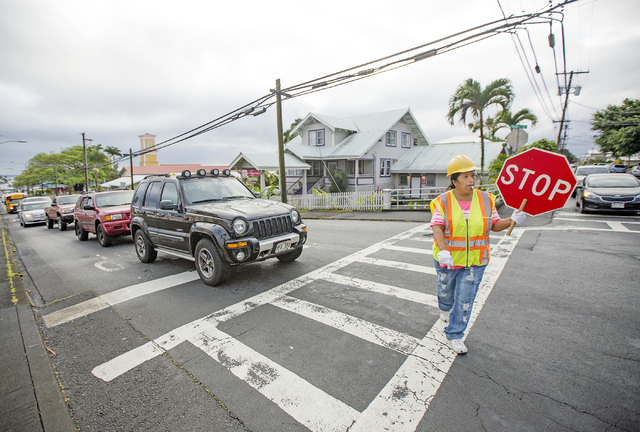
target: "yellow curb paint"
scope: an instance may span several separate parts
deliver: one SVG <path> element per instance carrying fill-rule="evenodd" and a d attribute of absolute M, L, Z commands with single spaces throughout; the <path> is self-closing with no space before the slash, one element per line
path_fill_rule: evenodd
<path fill-rule="evenodd" d="M 2 227 L 2 232 L 3 244 L 5 252 L 7 263 L 7 273 L 11 289 L 11 303 L 15 305 L 18 301 L 18 298 L 16 296 L 16 290 L 13 283 L 13 277 L 18 276 L 23 276 L 19 273 L 14 273 L 12 269 L 10 257 L 9 252 L 7 248 L 6 227 Z"/>

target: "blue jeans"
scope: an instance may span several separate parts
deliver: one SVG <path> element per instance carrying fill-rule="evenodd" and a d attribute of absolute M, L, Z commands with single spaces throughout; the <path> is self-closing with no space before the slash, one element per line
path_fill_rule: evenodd
<path fill-rule="evenodd" d="M 438 261 L 434 259 L 437 273 L 438 302 L 440 310 L 450 313 L 448 326 L 444 330 L 448 340 L 453 340 L 462 338 L 469 322 L 474 301 L 476 297 L 486 266 L 474 266 L 452 270 L 445 267 L 441 267 Z"/>

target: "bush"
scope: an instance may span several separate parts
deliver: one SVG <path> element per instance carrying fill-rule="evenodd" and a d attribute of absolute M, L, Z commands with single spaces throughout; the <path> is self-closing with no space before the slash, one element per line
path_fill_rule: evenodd
<path fill-rule="evenodd" d="M 346 172 L 342 170 L 337 169 L 331 172 L 332 184 L 329 190 L 330 194 L 331 193 L 345 192 L 347 188 L 348 184 L 348 178 Z"/>

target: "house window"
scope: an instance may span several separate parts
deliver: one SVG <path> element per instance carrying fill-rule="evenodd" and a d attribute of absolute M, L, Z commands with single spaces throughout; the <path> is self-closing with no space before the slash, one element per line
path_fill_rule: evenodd
<path fill-rule="evenodd" d="M 303 174 L 303 170 L 299 169 L 290 169 L 286 170 L 286 175 L 289 176 L 302 176 Z"/>
<path fill-rule="evenodd" d="M 327 163 L 327 167 L 329 172 L 333 172 L 337 170 L 338 168 L 338 163 L 334 161 L 335 162 L 329 162 Z"/>
<path fill-rule="evenodd" d="M 374 167 L 373 165 L 374 161 L 372 160 L 360 160 L 358 165 L 359 171 L 359 175 L 362 176 L 373 176 L 374 174 Z"/>
<path fill-rule="evenodd" d="M 396 147 L 396 131 L 393 131 L 391 130 L 387 132 L 386 137 L 386 146 L 389 146 Z"/>
<path fill-rule="evenodd" d="M 413 142 L 414 144 L 412 145 L 417 146 L 418 144 L 418 139 L 416 138 L 414 138 Z"/>
<path fill-rule="evenodd" d="M 391 171 L 390 173 L 392 161 L 391 159 L 381 159 L 380 162 L 380 177 L 390 177 L 391 175 Z"/>
<path fill-rule="evenodd" d="M 325 144 L 325 138 L 324 129 L 319 129 L 321 130 L 311 130 L 308 132 L 309 140 L 309 145 L 312 146 L 324 146 Z"/>
<path fill-rule="evenodd" d="M 312 168 L 311 173 L 311 177 L 319 176 L 323 175 L 322 165 L 322 161 L 311 161 Z"/>
<path fill-rule="evenodd" d="M 402 145 L 401 143 L 402 148 L 410 148 L 411 146 L 411 134 L 409 133 L 404 133 L 403 131 L 402 136 Z"/>
<path fill-rule="evenodd" d="M 408 186 L 409 182 L 409 175 L 407 174 L 402 174 L 400 175 L 399 176 L 399 186 Z"/>
<path fill-rule="evenodd" d="M 434 173 L 429 173 L 431 174 L 427 174 L 424 176 L 425 178 L 426 176 L 424 185 L 426 186 L 430 186 L 434 187 L 435 186 L 436 174 Z"/>
<path fill-rule="evenodd" d="M 355 176 L 355 161 L 347 161 L 347 175 L 350 176 Z"/>

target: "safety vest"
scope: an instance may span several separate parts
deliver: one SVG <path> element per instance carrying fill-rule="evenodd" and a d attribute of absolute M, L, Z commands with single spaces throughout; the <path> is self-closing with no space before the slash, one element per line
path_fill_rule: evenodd
<path fill-rule="evenodd" d="M 445 220 L 444 240 L 447 248 L 451 253 L 454 265 L 466 267 L 474 265 L 485 265 L 489 263 L 490 257 L 490 249 L 489 236 L 492 224 L 492 216 L 495 205 L 495 197 L 489 193 L 475 189 L 473 194 L 471 206 L 467 220 L 451 190 L 443 194 L 430 203 L 431 213 L 436 206 Z M 434 240 L 433 249 L 433 255 L 435 258 L 440 250 Z"/>

